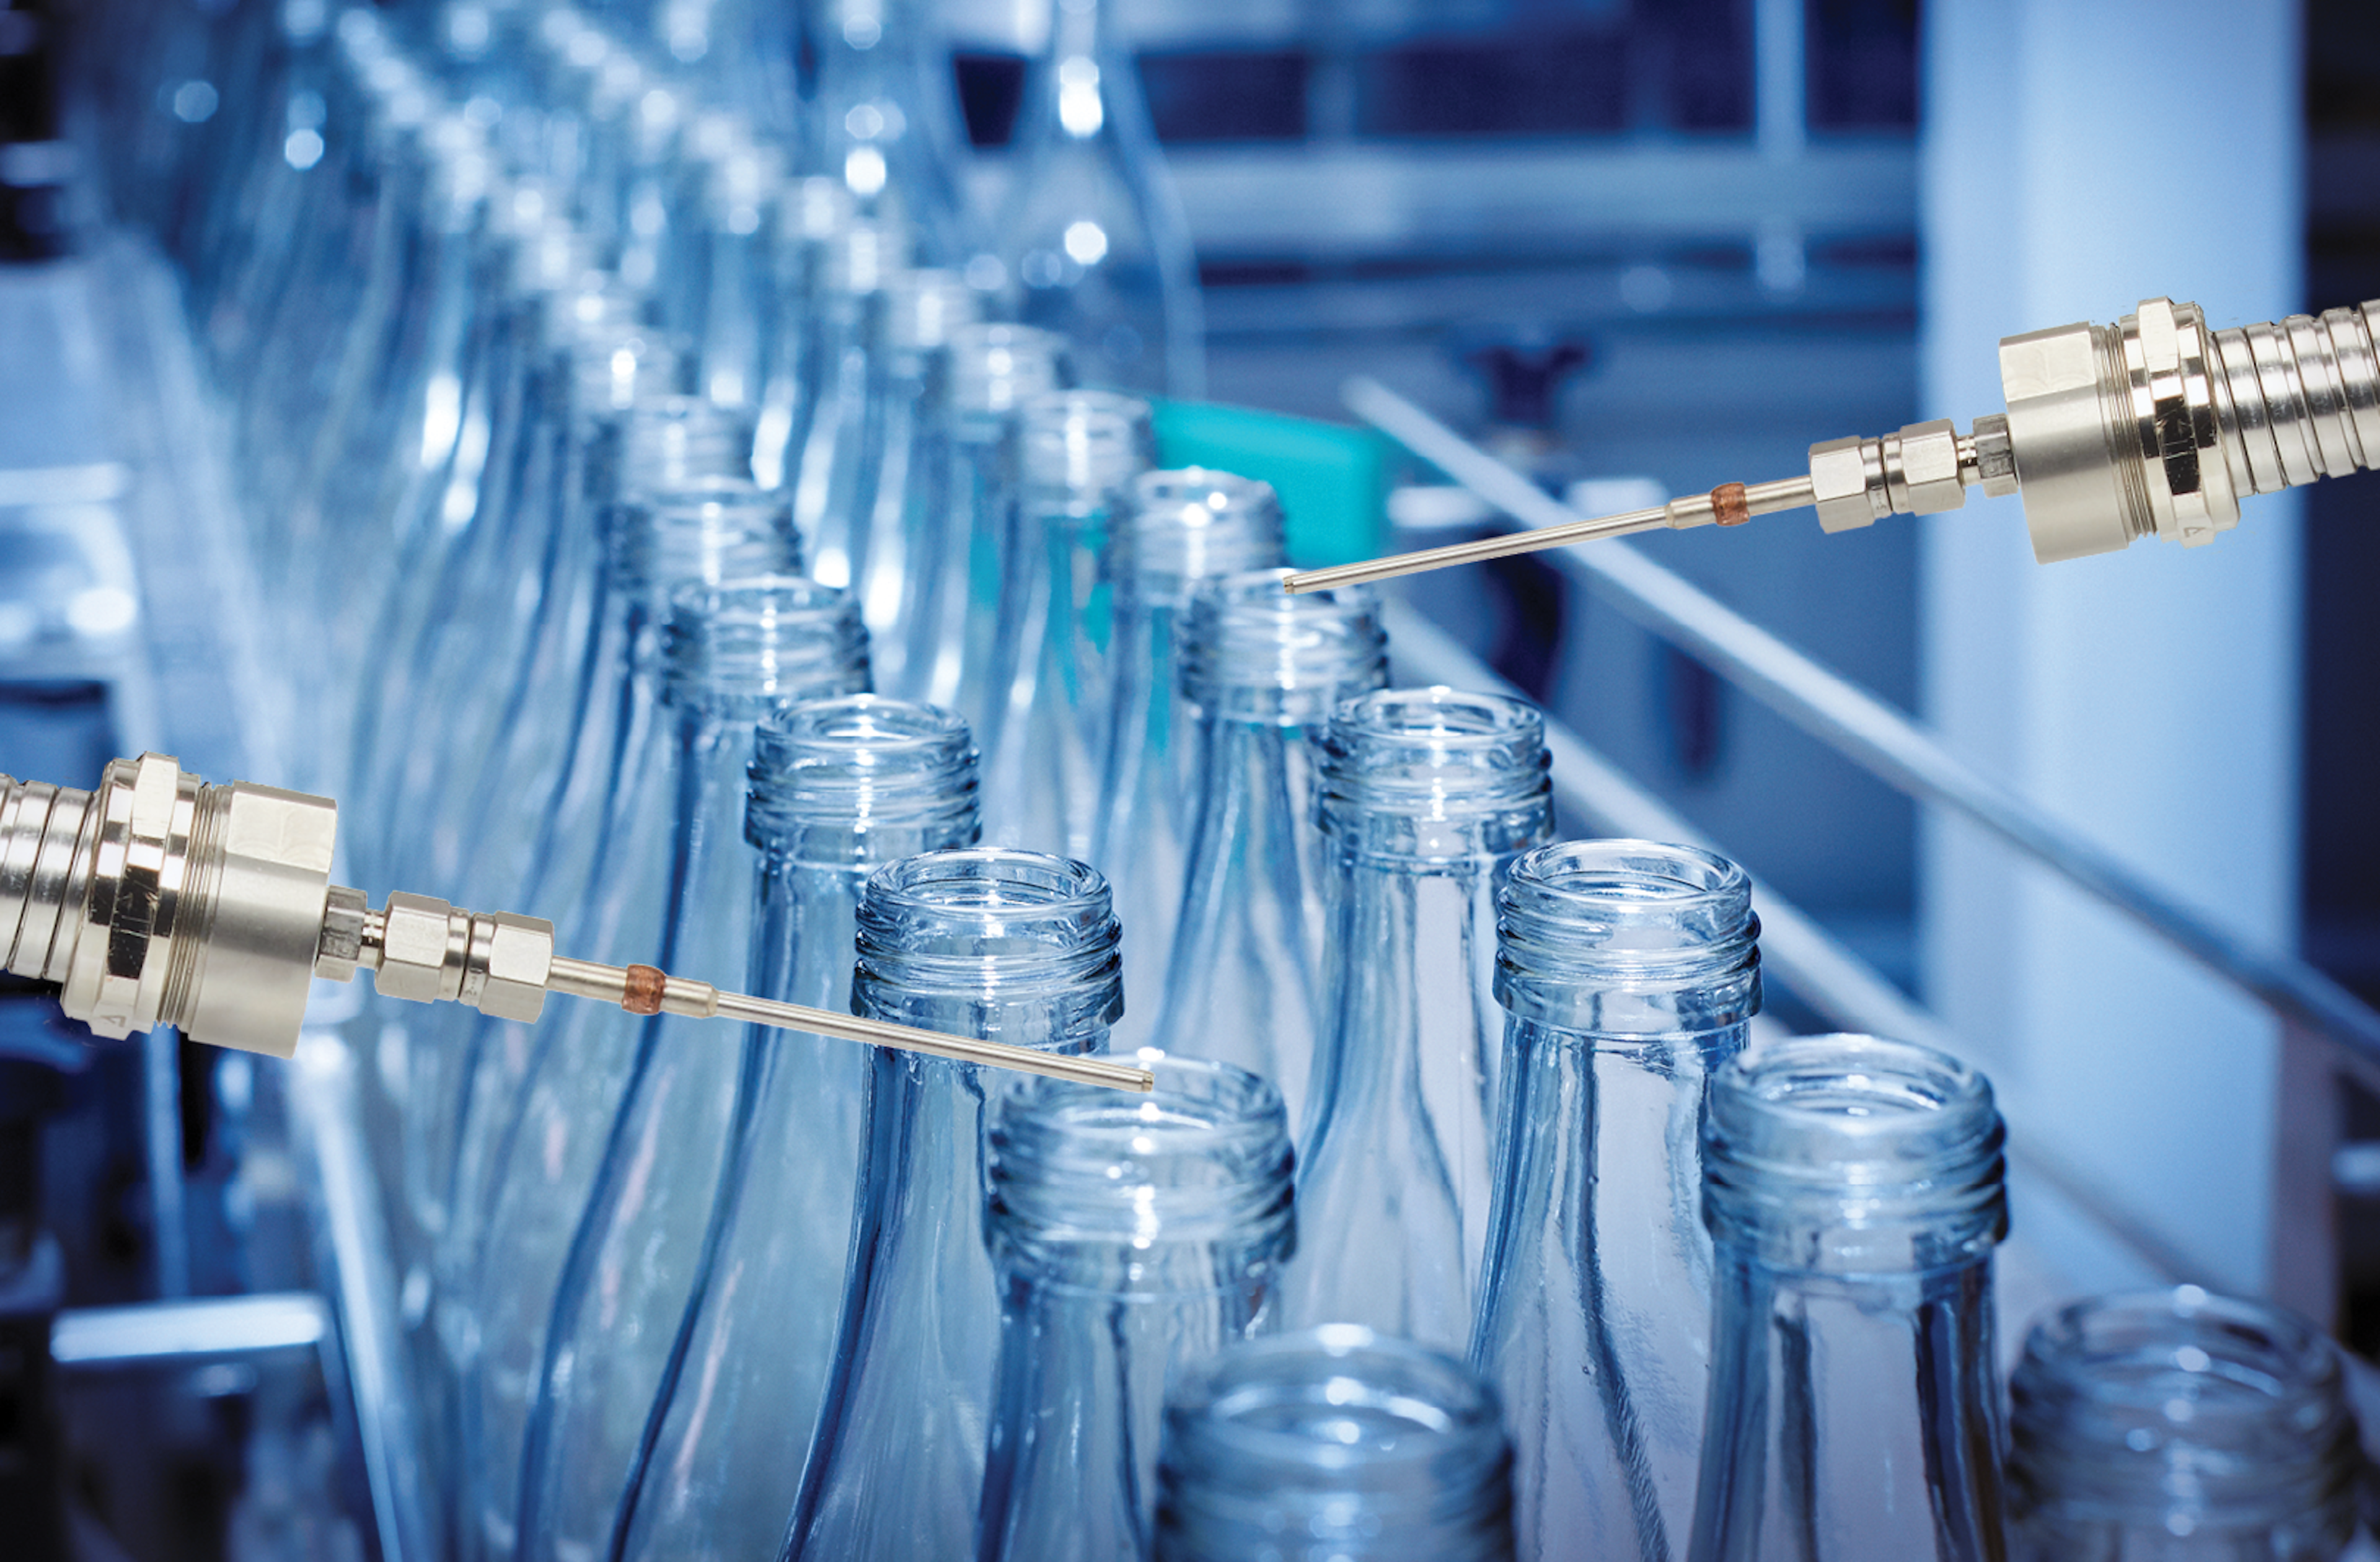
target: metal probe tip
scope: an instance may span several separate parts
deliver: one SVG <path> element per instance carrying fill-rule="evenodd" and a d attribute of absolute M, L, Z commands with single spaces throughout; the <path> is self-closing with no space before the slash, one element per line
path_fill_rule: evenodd
<path fill-rule="evenodd" d="M 672 1013 L 697 1018 L 725 1018 L 934 1055 L 957 1060 L 1138 1093 L 1153 1092 L 1156 1081 L 1151 1071 L 1126 1063 L 1040 1051 L 1019 1046 L 927 1031 L 719 989 L 710 984 L 670 975 L 650 965 L 614 966 L 558 957 L 552 959 L 546 985 L 550 990 L 612 1003 L 637 1014 Z"/>
<path fill-rule="evenodd" d="M 1288 575 L 1282 581 L 1283 589 L 1292 594 L 1328 589 L 1535 551 L 1571 543 L 1624 536 L 1671 525 L 1667 508 L 1651 508 L 1488 538 L 1473 541 Z"/>

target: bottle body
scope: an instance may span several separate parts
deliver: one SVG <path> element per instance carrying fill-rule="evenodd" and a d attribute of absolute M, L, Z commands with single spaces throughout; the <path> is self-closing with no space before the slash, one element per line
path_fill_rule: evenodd
<path fill-rule="evenodd" d="M 868 1053 L 844 1041 L 770 1030 L 749 1037 L 735 1119 L 750 1125 L 711 1216 L 706 1279 L 679 1326 L 678 1369 L 662 1382 L 647 1420 L 651 1449 L 634 1467 L 615 1523 L 615 1554 L 629 1557 L 738 1558 L 770 1555 L 783 1538 L 832 1362 L 857 1184 Z M 850 1009 L 858 895 L 868 875 L 889 860 L 970 844 L 978 829 L 975 755 L 963 721 L 934 708 L 861 696 L 801 705 L 762 722 L 746 834 L 762 859 L 751 991 L 838 1012 Z"/>
<path fill-rule="evenodd" d="M 1194 1368 L 1168 1399 L 1155 1555 L 1159 1562 L 1235 1562 L 1249 1556 L 1279 1557 L 1283 1562 L 1508 1562 L 1512 1556 L 1511 1454 L 1494 1390 L 1452 1358 L 1354 1325 L 1335 1325 L 1244 1344 Z"/>
<path fill-rule="evenodd" d="M 1335 890 L 1315 816 L 1321 733 L 1330 712 L 1343 698 L 1378 689 L 1386 678 L 1386 644 L 1371 592 L 1359 588 L 1290 596 L 1278 588 L 1281 571 L 1258 571 L 1213 583 L 1192 601 L 1180 684 L 1184 702 L 1196 714 L 1198 769 L 1184 888 L 1170 948 L 1157 1041 L 1171 1053 L 1231 1061 L 1275 1082 L 1296 1124 L 1304 1106 L 1324 1011 L 1327 921 Z"/>
<path fill-rule="evenodd" d="M 1711 1387 L 1690 1554 L 1698 1562 L 1739 1562 L 1777 1554 L 1996 1562 L 2006 1556 L 1989 1254 L 2006 1229 L 2002 1127 L 1986 1082 L 1954 1059 L 1925 1047 L 1861 1036 L 1796 1037 L 1737 1058 L 1716 1078 L 1704 1127 L 1705 1219 L 1714 1235 L 1716 1278 Z"/>
<path fill-rule="evenodd" d="M 2276 1309 L 2186 1287 L 2090 1299 L 2063 1307 L 2033 1327 L 2010 1385 L 2010 1512 L 2013 1556 L 2037 1562 L 2329 1562 L 2345 1553 L 2356 1531 L 2357 1434 L 2336 1348 L 2309 1325 Z"/>
<path fill-rule="evenodd" d="M 1710 1241 L 1699 1216 L 1703 1166 L 1697 1135 L 1713 1074 L 1741 1049 L 1759 1000 L 1758 931 L 1746 875 L 1732 864 L 1696 849 L 1609 840 L 1547 846 L 1514 864 L 1500 901 L 1497 995 L 1507 1014 L 1493 1207 L 1472 1348 L 1473 1363 L 1497 1383 L 1516 1429 L 1518 1522 L 1523 1556 L 1552 1556 L 1581 1534 L 1609 1556 L 1682 1556 L 1693 1511 L 1709 1365 L 1712 1277 Z"/>
<path fill-rule="evenodd" d="M 1439 689 L 1381 691 L 1344 703 L 1325 733 L 1319 815 L 1334 866 L 1333 963 L 1324 1039 L 1312 1086 L 1299 1195 L 1316 1234 L 1288 1282 L 1293 1323 L 1354 1322 L 1439 1347 L 1459 1350 L 1467 1338 L 1488 1215 L 1499 1029 L 1492 990 L 1496 889 L 1512 857 L 1549 837 L 1553 819 L 1541 716 L 1518 700 Z"/>
<path fill-rule="evenodd" d="M 782 1556 L 823 1559 L 961 1556 L 974 1548 L 1000 1330 L 997 1290 L 983 1241 L 982 1118 L 989 1084 L 972 1064 L 880 1050 L 871 1059 L 852 1264 L 820 1420 Z M 868 1016 L 1074 1053 L 1098 1049 L 1123 1001 L 1116 927 L 1104 882 L 1091 868 L 1043 854 L 988 848 L 914 856 L 872 875 L 861 897 L 854 1004 Z"/>
<path fill-rule="evenodd" d="M 1159 1440 L 1166 1390 L 1185 1366 L 1264 1326 L 1279 1265 L 1294 1245 L 1290 1140 L 1278 1093 L 1243 1070 L 1145 1054 L 1157 1091 L 1141 1098 L 1060 1082 L 1015 1081 L 994 1104 L 986 1144 L 990 1188 L 987 1237 L 1001 1287 L 1001 1343 L 976 1555 L 1035 1562 L 1147 1556 L 1153 1533 Z"/>

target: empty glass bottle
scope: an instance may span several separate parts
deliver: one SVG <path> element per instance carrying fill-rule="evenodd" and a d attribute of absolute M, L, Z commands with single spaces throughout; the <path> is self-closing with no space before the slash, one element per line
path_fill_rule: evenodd
<path fill-rule="evenodd" d="M 464 1359 L 463 1471 L 473 1484 L 466 1544 L 497 1557 L 543 1544 L 551 1395 L 588 1393 L 612 1369 L 633 1377 L 651 1353 L 636 1331 L 671 1328 L 685 1300 L 683 1252 L 717 1182 L 722 1103 L 731 1096 L 736 1057 L 706 1029 L 690 1047 L 662 1038 L 689 1022 L 582 1003 L 556 1020 L 528 1072 L 488 1181 L 488 1214 L 463 1295 L 473 1307 L 471 1350 Z M 569 942 L 613 964 L 638 962 L 733 985 L 748 957 L 755 862 L 733 831 L 759 718 L 769 709 L 867 685 L 865 636 L 848 595 L 796 577 L 771 576 L 681 590 L 673 600 L 662 694 L 670 720 L 652 728 L 623 796 L 619 850 L 594 877 L 600 890 Z M 555 1499 L 553 1516 L 603 1530 L 609 1511 L 592 1515 Z M 580 1308 L 590 1306 L 600 1350 L 580 1329 Z M 640 1416 L 654 1386 L 646 1378 L 629 1414 Z"/>
<path fill-rule="evenodd" d="M 974 1545 L 1001 1326 L 997 1289 L 983 1241 L 983 1114 L 989 1083 L 975 1065 L 887 1050 L 874 1054 L 867 1100 L 858 1210 L 838 1341 L 824 1407 L 781 1557 L 839 1562 L 897 1562 L 966 1555 Z M 1072 1053 L 1098 1050 L 1123 1002 L 1116 926 L 1104 880 L 1088 866 L 1039 854 L 990 848 L 927 854 L 878 870 L 861 893 L 854 1006 L 868 1017 Z"/>
<path fill-rule="evenodd" d="M 1192 597 L 1202 583 L 1281 563 L 1281 508 L 1269 485 L 1220 471 L 1190 468 L 1139 474 L 1109 549 L 1113 643 L 1101 786 L 1088 859 L 1108 874 L 1123 929 L 1126 969 L 1138 982 L 1153 985 L 1166 967 L 1183 892 L 1198 778 L 1191 709 L 1180 689 L 1184 632 Z M 1115 1045 L 1135 1047 L 1153 1034 L 1157 1007 L 1148 1004 L 1119 1026 Z"/>
<path fill-rule="evenodd" d="M 1500 1025 L 1493 999 L 1496 892 L 1512 858 L 1551 836 L 1552 808 L 1541 713 L 1516 699 L 1430 688 L 1378 691 L 1342 704 L 1323 738 L 1319 817 L 1335 866 L 1329 1019 L 1312 1083 L 1298 1194 L 1314 1235 L 1286 1283 L 1291 1323 L 1355 1322 L 1448 1349 L 1467 1339 L 1488 1213 Z"/>
<path fill-rule="evenodd" d="M 987 1235 L 1002 1297 L 1000 1352 L 976 1556 L 1026 1562 L 1148 1556 L 1154 1529 L 1159 1445 L 1166 1390 L 1184 1368 L 1267 1324 L 1279 1265 L 1295 1246 L 1291 1145 L 1280 1096 L 1268 1083 L 1232 1066 L 1141 1054 L 1158 1082 L 1149 1096 L 1059 1081 L 1026 1078 L 1008 1084 L 992 1104 L 986 1143 Z"/>
<path fill-rule="evenodd" d="M 824 284 L 807 328 L 816 338 L 811 355 L 819 379 L 808 425 L 798 432 L 794 467 L 785 475 L 798 526 L 813 541 L 814 573 L 827 584 L 850 587 L 865 575 L 871 535 L 872 482 L 882 446 L 887 368 L 884 345 L 885 289 L 901 266 L 904 235 L 882 223 L 855 222 L 843 228 L 827 254 Z"/>
<path fill-rule="evenodd" d="M 2074 1302 L 2034 1326 L 2010 1383 L 2010 1448 L 2007 1473 L 2013 1554 L 2028 1562 L 2334 1562 L 2354 1536 L 2361 1450 L 2337 1348 L 2308 1324 L 2277 1309 L 2185 1287 Z"/>
<path fill-rule="evenodd" d="M 1512 1556 L 1511 1451 L 1493 1389 L 1451 1356 L 1343 1323 L 1241 1344 L 1190 1370 L 1169 1396 L 1159 1481 L 1156 1562 L 1509 1562 Z"/>
<path fill-rule="evenodd" d="M 990 708 L 981 734 L 986 758 L 986 833 L 990 841 L 1086 858 L 1093 846 L 1113 710 L 1110 537 L 1132 479 L 1148 466 L 1152 446 L 1149 406 L 1136 399 L 1098 390 L 1051 393 L 1026 405 L 1019 430 L 1022 488 L 1014 539 L 1007 548 L 990 678 L 1006 695 Z"/>
<path fill-rule="evenodd" d="M 1500 1389 L 1518 1447 L 1518 1530 L 1524 1556 L 1556 1556 L 1582 1544 L 1603 1556 L 1656 1559 L 1680 1556 L 1690 1525 L 1711 1340 L 1711 1254 L 1700 1213 L 1703 1168 L 1697 1132 L 1713 1073 L 1741 1049 L 1760 1000 L 1758 932 L 1747 876 L 1735 865 L 1698 849 L 1632 841 L 1593 841 L 1549 845 L 1514 863 L 1500 893 L 1496 992 L 1507 1013 L 1490 1227 L 1471 1359 Z"/>
<path fill-rule="evenodd" d="M 1698 1562 L 1745 1562 L 1773 1556 L 1998 1562 L 2005 1554 L 1991 1285 L 1991 1252 L 2007 1229 L 2002 1123 L 1986 1080 L 1954 1059 L 1926 1047 L 1853 1035 L 1792 1038 L 1736 1058 L 1715 1074 L 1704 1123 L 1704 1218 L 1715 1241 L 1716 1289 L 1711 1384 L 1690 1555 Z"/>
<path fill-rule="evenodd" d="M 1050 46 L 1028 78 L 1012 154 L 1017 171 L 1000 226 L 1000 248 L 1025 321 L 1059 332 L 1071 342 L 1087 384 L 1191 398 L 1203 395 L 1203 326 L 1195 258 L 1180 205 L 1157 146 L 1136 67 L 1107 20 L 1104 0 L 1054 0 Z"/>
<path fill-rule="evenodd" d="M 943 560 L 954 539 L 949 344 L 953 333 L 975 321 L 980 298 L 954 272 L 926 269 L 899 272 L 888 288 L 883 344 L 885 365 L 882 428 L 875 470 L 869 482 L 866 566 L 857 587 L 878 654 L 880 684 L 911 697 L 921 696 L 931 680 L 932 643 L 926 631 L 935 621 L 945 575 Z"/>
<path fill-rule="evenodd" d="M 950 349 L 951 401 L 949 413 L 954 461 L 953 533 L 934 574 L 935 603 L 914 617 L 911 631 L 930 644 L 931 672 L 922 685 L 932 701 L 954 706 L 982 739 L 990 711 L 1005 700 L 1006 685 L 992 683 L 1007 554 L 1015 545 L 1021 477 L 1018 457 L 1018 422 L 1022 405 L 1067 382 L 1062 342 L 1052 333 L 1013 324 L 989 323 L 956 328 Z M 927 652 L 921 648 L 910 654 L 922 667 Z"/>
<path fill-rule="evenodd" d="M 820 372 L 817 358 L 821 343 L 813 326 L 823 302 L 829 260 L 854 219 L 854 200 L 839 179 L 815 176 L 789 182 L 778 195 L 778 230 L 772 248 L 773 276 L 752 462 L 753 476 L 766 488 L 779 488 L 791 479 L 815 406 Z"/>
<path fill-rule="evenodd" d="M 912 236 L 919 264 L 964 267 L 978 248 L 962 185 L 965 153 L 946 51 L 929 8 L 910 0 L 825 0 L 806 11 L 808 57 L 813 64 L 805 148 L 810 172 L 840 178 L 862 214 L 898 226 Z"/>
<path fill-rule="evenodd" d="M 1197 722 L 1195 821 L 1155 1039 L 1168 1052 L 1232 1061 L 1272 1080 L 1302 1109 L 1322 1023 L 1331 871 L 1315 814 L 1320 735 L 1330 713 L 1343 699 L 1377 689 L 1387 681 L 1386 644 L 1373 593 L 1362 587 L 1290 596 L 1280 587 L 1284 570 L 1260 570 L 1211 583 L 1192 600 L 1181 660 L 1180 688 Z"/>
<path fill-rule="evenodd" d="M 769 1556 L 783 1538 L 832 1360 L 858 1174 L 868 1053 L 848 1042 L 769 1029 L 748 1035 L 733 1120 L 741 1147 L 709 1219 L 701 1284 L 680 1328 L 673 1362 L 644 1425 L 615 1520 L 615 1556 L 734 1560 Z M 857 904 L 863 882 L 877 867 L 917 854 L 971 845 L 978 832 L 976 756 L 965 724 L 949 712 L 868 695 L 802 704 L 761 722 L 745 834 L 762 860 L 750 991 L 837 1012 L 850 1010 Z"/>

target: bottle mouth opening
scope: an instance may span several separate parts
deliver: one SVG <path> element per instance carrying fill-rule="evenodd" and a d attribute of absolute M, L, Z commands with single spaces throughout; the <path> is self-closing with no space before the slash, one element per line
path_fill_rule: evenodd
<path fill-rule="evenodd" d="M 1585 959 L 1597 972 L 1615 965 L 1643 964 L 1649 975 L 1686 956 L 1699 963 L 1739 959 L 1756 940 L 1759 924 L 1752 910 L 1750 877 L 1736 864 L 1701 848 L 1637 840 L 1610 839 L 1560 842 L 1534 850 L 1515 862 L 1500 894 L 1500 922 L 1516 965 L 1534 967 L 1542 943 L 1546 976 L 1560 977 L 1564 962 Z"/>
<path fill-rule="evenodd" d="M 1281 589 L 1287 569 L 1269 568 L 1237 573 L 1205 585 L 1191 600 L 1184 646 L 1181 681 L 1185 696 L 1205 704 L 1236 693 L 1283 696 L 1301 691 L 1325 700 L 1336 692 L 1360 693 L 1378 688 L 1387 676 L 1386 637 L 1378 621 L 1377 594 L 1361 586 L 1293 596 Z"/>
<path fill-rule="evenodd" d="M 664 647 L 667 678 L 665 694 L 672 703 L 691 704 L 719 699 L 782 702 L 866 690 L 868 673 L 866 634 L 856 600 L 844 591 L 795 575 L 772 575 L 682 587 L 673 593 Z"/>
<path fill-rule="evenodd" d="M 1118 490 L 1148 466 L 1151 452 L 1150 408 L 1145 401 L 1111 392 L 1076 390 L 1044 393 L 1023 404 L 1021 442 L 1024 477 L 1030 487 L 1103 491 Z"/>
<path fill-rule="evenodd" d="M 1053 333 L 1022 325 L 980 322 L 955 327 L 951 334 L 950 354 L 953 401 L 958 411 L 980 417 L 1008 413 L 1026 402 L 1058 389 L 1065 381 L 1065 341 Z"/>
<path fill-rule="evenodd" d="M 790 578 L 802 565 L 801 548 L 787 503 L 737 478 L 695 478 L 664 492 L 643 494 L 613 505 L 608 520 L 624 584 L 636 590 L 673 593 L 693 585 L 719 586 L 735 578 Z"/>
<path fill-rule="evenodd" d="M 1339 1324 L 1240 1344 L 1192 1369 L 1168 1401 L 1164 1457 L 1169 1500 L 1257 1509 L 1324 1503 L 1354 1495 L 1414 1509 L 1473 1495 L 1498 1508 L 1508 1502 L 1510 1453 L 1494 1389 L 1451 1356 L 1357 1326 Z M 1340 1525 L 1378 1519 L 1376 1511 L 1340 1516 Z"/>
<path fill-rule="evenodd" d="M 627 408 L 619 425 L 618 490 L 623 496 L 703 491 L 704 483 L 740 484 L 752 494 L 761 491 L 750 484 L 752 426 L 741 415 L 698 397 L 678 394 L 639 395 Z"/>
<path fill-rule="evenodd" d="M 1162 587 L 1196 579 L 1228 575 L 1281 563 L 1283 517 L 1270 485 L 1201 467 L 1142 473 L 1134 479 L 1128 521 L 1122 533 L 1127 570 L 1145 584 Z"/>
<path fill-rule="evenodd" d="M 1343 702 L 1333 714 L 1323 741 L 1322 810 L 1325 821 L 1378 812 L 1451 817 L 1541 803 L 1549 811 L 1549 760 L 1543 743 L 1543 717 L 1534 707 L 1514 698 L 1434 687 L 1378 690 Z"/>
<path fill-rule="evenodd" d="M 877 970 L 914 993 L 983 999 L 1014 994 L 1021 1002 L 1047 996 L 1051 988 L 1094 984 L 1096 1002 L 1109 1012 L 1120 1012 L 1119 930 L 1106 878 L 1086 865 L 1039 852 L 980 847 L 933 852 L 906 858 L 876 870 L 863 887 L 857 914 L 857 953 L 863 979 Z"/>
<path fill-rule="evenodd" d="M 759 845 L 790 847 L 804 831 L 821 828 L 864 834 L 873 829 L 935 828 L 971 839 L 978 812 L 978 755 L 965 720 L 940 708 L 864 693 L 808 702 L 763 716 L 757 731 L 747 833 Z"/>
<path fill-rule="evenodd" d="M 1293 1163 L 1284 1105 L 1269 1081 L 1228 1064 L 1179 1059 L 1145 1049 L 1135 1059 L 1157 1078 L 1152 1094 L 1134 1096 L 1070 1082 L 1034 1077 L 1013 1081 L 994 1102 L 987 1139 L 989 1194 L 993 1219 L 1004 1236 L 1035 1248 L 1078 1243 L 1127 1243 L 1141 1249 L 1184 1242 L 1215 1243 L 1285 1255 L 1294 1232 L 1291 1193 Z"/>
<path fill-rule="evenodd" d="M 1987 1081 L 1964 1062 L 1927 1047 L 1865 1035 L 1835 1035 L 1791 1038 L 1743 1053 L 1722 1067 L 1712 1084 L 1702 1137 L 1706 1161 L 1705 1217 L 1716 1236 L 1764 1242 L 1811 1238 L 1814 1266 L 1844 1269 L 1873 1260 L 1885 1270 L 1925 1266 L 1927 1253 L 1946 1264 L 1985 1253 L 2006 1230 L 2003 1124 Z"/>
<path fill-rule="evenodd" d="M 921 351 L 947 346 L 959 328 L 978 319 L 981 297 L 957 272 L 942 269 L 922 268 L 899 272 L 888 281 L 888 336 L 894 348 Z"/>
<path fill-rule="evenodd" d="M 2186 1287 L 2089 1299 L 2063 1307 L 2033 1328 L 2011 1382 L 2011 1483 L 2037 1505 L 2119 1521 L 2127 1519 L 2216 1530 L 2270 1524 L 2346 1502 L 2357 1459 L 2355 1425 L 2337 1350 L 2313 1326 L 2278 1309 Z"/>

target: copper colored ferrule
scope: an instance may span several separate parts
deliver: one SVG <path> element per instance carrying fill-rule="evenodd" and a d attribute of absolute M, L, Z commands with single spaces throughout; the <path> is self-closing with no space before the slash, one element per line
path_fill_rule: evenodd
<path fill-rule="evenodd" d="M 1716 524 L 1722 527 L 1741 525 L 1752 519 L 1745 484 L 1740 482 L 1730 482 L 1713 489 L 1709 496 Z"/>
<path fill-rule="evenodd" d="M 625 985 L 620 1002 L 623 1009 L 635 1014 L 650 1015 L 661 1012 L 668 977 L 662 971 L 650 965 L 631 964 L 625 968 Z"/>

